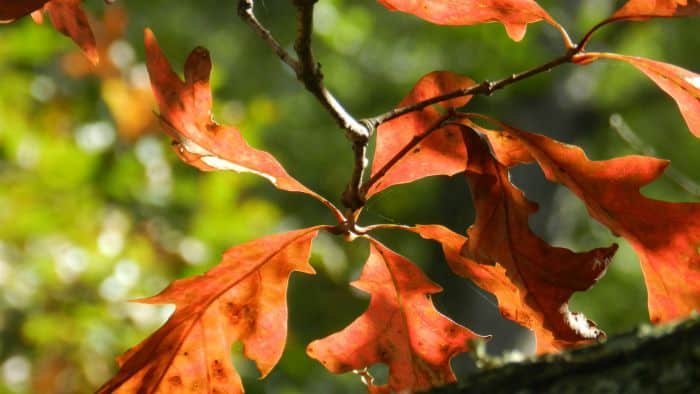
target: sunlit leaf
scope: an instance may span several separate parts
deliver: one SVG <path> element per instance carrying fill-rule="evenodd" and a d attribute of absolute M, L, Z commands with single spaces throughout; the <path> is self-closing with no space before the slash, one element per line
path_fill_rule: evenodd
<path fill-rule="evenodd" d="M 419 226 L 414 230 L 424 237 L 440 242 L 451 266 L 456 273 L 471 279 L 478 285 L 497 296 L 501 313 L 506 317 L 532 330 L 536 337 L 538 353 L 549 352 L 588 342 L 604 335 L 592 322 L 579 313 L 570 312 L 567 303 L 573 292 L 587 290 L 603 275 L 617 247 L 600 248 L 583 253 L 575 253 L 567 249 L 549 245 L 530 230 L 527 218 L 537 210 L 536 205 L 526 199 L 523 193 L 510 183 L 507 169 L 492 156 L 487 145 L 473 131 L 464 131 L 469 153 L 469 160 L 466 175 L 469 181 L 476 210 L 476 222 L 468 229 L 466 238 L 453 233 L 440 226 Z"/>
<path fill-rule="evenodd" d="M 694 15 L 700 13 L 700 1 L 696 0 L 630 0 L 620 9 L 614 13 L 611 19 L 645 20 L 651 17 L 669 17 Z"/>
<path fill-rule="evenodd" d="M 466 155 L 459 130 L 456 126 L 439 126 L 442 116 L 441 111 L 447 111 L 463 106 L 470 100 L 471 95 L 441 102 L 436 108 L 430 106 L 418 111 L 412 112 L 387 122 L 378 127 L 376 148 L 372 166 L 372 174 L 377 180 L 368 190 L 368 197 L 396 184 L 408 183 L 428 176 L 439 175 L 451 175 L 463 171 Z M 445 71 L 436 71 L 422 77 L 407 96 L 399 103 L 398 107 L 409 105 L 426 99 L 472 86 L 474 82 L 469 78 Z"/>
<path fill-rule="evenodd" d="M 600 58 L 620 60 L 631 64 L 641 71 L 674 99 L 691 132 L 696 136 L 700 138 L 700 75 L 677 66 L 670 64 L 638 57 L 621 55 L 612 53 L 592 53 L 579 56 L 575 60 L 585 65 Z"/>
<path fill-rule="evenodd" d="M 231 362 L 231 345 L 238 340 L 243 343 L 245 356 L 255 362 L 263 377 L 267 375 L 280 359 L 286 341 L 287 329 L 287 313 L 286 294 L 288 281 L 292 270 L 312 274 L 315 270 L 308 264 L 311 244 L 320 228 L 316 227 L 261 238 L 232 248 L 226 251 L 220 264 L 203 275 L 175 281 L 158 295 L 139 301 L 152 304 L 176 304 L 176 311 L 162 327 L 145 340 L 119 358 L 120 372 L 99 389 L 98 393 L 173 393 L 177 392 L 210 393 L 244 393 L 240 377 Z"/>
<path fill-rule="evenodd" d="M 184 66 L 185 82 L 174 72 L 159 46 L 154 35 L 150 29 L 145 29 L 145 40 L 148 70 L 153 90 L 160 108 L 160 115 L 164 129 L 174 140 L 175 150 L 183 161 L 204 171 L 226 170 L 256 174 L 268 180 L 280 189 L 308 194 L 335 210 L 327 200 L 309 189 L 288 174 L 279 162 L 270 153 L 250 147 L 235 127 L 217 124 L 211 117 L 212 98 L 209 79 L 212 66 L 209 53 L 205 48 L 197 47 L 189 55 Z"/>
<path fill-rule="evenodd" d="M 371 294 L 370 304 L 366 312 L 344 329 L 323 339 L 312 342 L 307 349 L 308 354 L 319 361 L 332 372 L 341 373 L 362 369 L 377 363 L 387 364 L 389 368 L 388 391 L 385 386 L 383 392 L 413 392 L 451 383 L 456 380 L 449 363 L 452 357 L 469 349 L 468 341 L 479 337 L 469 330 L 453 322 L 438 312 L 433 306 L 429 295 L 440 292 L 441 288 L 428 279 L 415 265 L 376 241 L 372 239 L 370 254 L 359 280 L 353 283 L 354 287 Z"/>
<path fill-rule="evenodd" d="M 580 148 L 560 143 L 544 136 L 509 128 L 503 131 L 520 140 L 538 162 L 548 179 L 565 185 L 584 202 L 591 216 L 606 226 L 614 233 L 628 240 L 639 257 L 647 288 L 650 319 L 654 322 L 662 322 L 686 317 L 694 310 L 700 310 L 700 203 L 672 203 L 645 198 L 639 191 L 641 187 L 651 182 L 662 174 L 667 165 L 667 161 L 641 156 L 629 156 L 603 161 L 590 161 Z"/>
<path fill-rule="evenodd" d="M 550 15 L 533 0 L 379 0 L 380 3 L 389 9 L 412 14 L 433 23 L 443 25 L 471 25 L 490 22 L 499 22 L 503 24 L 510 38 L 516 41 L 521 41 L 526 32 L 527 24 L 544 20 L 556 25 Z"/>

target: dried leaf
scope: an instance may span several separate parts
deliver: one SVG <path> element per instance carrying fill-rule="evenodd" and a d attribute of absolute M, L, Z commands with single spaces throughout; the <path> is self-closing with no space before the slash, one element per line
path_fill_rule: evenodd
<path fill-rule="evenodd" d="M 240 377 L 231 363 L 231 346 L 236 340 L 243 343 L 245 356 L 255 362 L 264 378 L 280 359 L 286 341 L 287 323 L 286 289 L 291 271 L 298 271 L 313 274 L 314 270 L 308 263 L 311 244 L 321 226 L 261 238 L 232 248 L 225 252 L 221 263 L 203 275 L 176 281 L 156 296 L 139 301 L 152 304 L 176 304 L 176 311 L 163 326 L 148 338 L 119 358 L 120 372 L 99 389 L 98 393 L 243 393 Z"/>
<path fill-rule="evenodd" d="M 663 322 L 688 316 L 694 310 L 700 310 L 700 203 L 672 203 L 645 198 L 639 191 L 641 187 L 651 182 L 662 174 L 667 165 L 667 161 L 641 156 L 630 156 L 602 161 L 590 161 L 579 147 L 563 144 L 541 135 L 533 134 L 511 128 L 506 132 L 519 139 L 537 161 L 549 180 L 563 184 L 574 192 L 585 204 L 591 216 L 606 226 L 614 233 L 626 238 L 638 254 L 647 287 L 650 318 L 653 322 Z"/>
<path fill-rule="evenodd" d="M 700 137 L 700 75 L 671 64 L 651 60 L 639 57 L 621 55 L 612 53 L 591 53 L 577 57 L 576 62 L 587 64 L 601 58 L 625 61 L 631 64 L 641 71 L 646 75 L 675 100 L 690 130 L 696 137 Z"/>
<path fill-rule="evenodd" d="M 211 114 L 212 100 L 209 78 L 211 67 L 211 62 L 208 51 L 201 47 L 195 48 L 188 57 L 185 66 L 185 79 L 184 83 L 173 71 L 150 29 L 145 29 L 145 40 L 148 70 L 153 90 L 160 108 L 162 122 L 165 129 L 175 141 L 175 149 L 183 161 L 204 171 L 225 170 L 254 173 L 267 179 L 280 189 L 289 191 L 306 193 L 319 199 L 323 199 L 307 188 L 287 173 L 279 162 L 271 154 L 250 147 L 236 128 L 219 124 L 213 121 Z"/>
<path fill-rule="evenodd" d="M 52 0 L 45 4 L 43 10 L 48 13 L 55 28 L 60 32 L 73 40 L 81 49 L 87 58 L 94 64 L 99 63 L 99 56 L 94 36 L 90 27 L 87 16 L 84 11 L 81 4 L 82 0 Z"/>
<path fill-rule="evenodd" d="M 584 253 L 575 253 L 570 250 L 549 245 L 530 230 L 528 223 L 529 216 L 537 210 L 537 206 L 526 199 L 523 193 L 510 183 L 507 170 L 491 154 L 487 145 L 473 132 L 465 130 L 465 137 L 469 152 L 469 160 L 466 174 L 470 184 L 476 211 L 476 222 L 469 228 L 466 239 L 440 226 L 419 226 L 414 230 L 423 237 L 441 242 L 448 261 L 456 273 L 471 279 L 483 289 L 492 293 L 497 297 L 501 313 L 506 317 L 532 330 L 536 337 L 538 353 L 550 352 L 585 343 L 605 335 L 592 322 L 579 313 L 570 313 L 567 303 L 573 292 L 587 290 L 603 275 L 617 246 L 592 250 Z"/>
<path fill-rule="evenodd" d="M 376 148 L 372 166 L 372 176 L 379 178 L 369 189 L 367 195 L 369 197 L 393 185 L 411 182 L 428 176 L 439 175 L 451 175 L 463 171 L 466 154 L 458 128 L 454 126 L 439 127 L 435 130 L 426 134 L 433 127 L 438 126 L 443 116 L 438 109 L 428 106 L 422 110 L 409 113 L 382 124 L 377 131 Z M 407 96 L 399 103 L 399 107 L 405 106 L 474 85 L 474 80 L 446 71 L 435 71 L 422 77 Z M 465 96 L 440 103 L 435 105 L 443 111 L 448 111 L 466 105 L 472 96 Z M 401 153 L 399 160 L 395 162 L 395 157 Z M 412 147 L 409 151 L 401 152 L 408 147 Z"/>
<path fill-rule="evenodd" d="M 503 24 L 509 37 L 515 41 L 521 41 L 526 32 L 527 24 L 544 20 L 554 25 L 558 26 L 547 12 L 543 9 L 534 0 L 380 0 L 378 1 L 388 9 L 412 14 L 429 22 L 441 25 L 471 25 L 490 22 L 499 22 Z"/>
<path fill-rule="evenodd" d="M 669 17 L 695 15 L 700 13 L 700 0 L 630 0 L 609 19 L 616 20 L 620 19 L 637 20 L 645 20 L 652 17 Z"/>
<path fill-rule="evenodd" d="M 406 259 L 390 250 L 375 240 L 371 240 L 370 255 L 358 281 L 353 282 L 353 286 L 371 294 L 370 304 L 366 312 L 343 330 L 320 340 L 313 341 L 307 348 L 308 355 L 318 360 L 331 372 L 342 373 L 362 369 L 377 363 L 383 363 L 389 366 L 389 386 L 370 386 L 370 392 L 410 392 L 424 390 L 454 382 L 455 378 L 449 364 L 452 357 L 469 349 L 468 341 L 479 337 L 469 330 L 453 322 L 435 310 L 428 295 L 440 292 L 441 288 L 428 279 L 417 267 Z"/>

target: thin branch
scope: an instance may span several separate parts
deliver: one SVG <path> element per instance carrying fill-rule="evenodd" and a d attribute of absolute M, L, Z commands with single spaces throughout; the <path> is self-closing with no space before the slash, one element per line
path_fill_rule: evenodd
<path fill-rule="evenodd" d="M 307 90 L 311 92 L 335 119 L 339 126 L 345 130 L 348 138 L 353 142 L 354 164 L 351 178 L 342 196 L 342 202 L 351 211 L 348 216 L 354 225 L 355 212 L 364 205 L 366 201 L 360 190 L 368 160 L 367 155 L 367 146 L 370 134 L 370 130 L 350 115 L 324 85 L 320 66 L 315 60 L 311 46 L 311 39 L 313 27 L 313 10 L 316 0 L 294 0 L 294 4 L 299 12 L 298 21 L 298 31 L 295 43 L 295 50 L 299 59 L 299 69 L 297 73 L 298 79 L 303 83 Z"/>
<path fill-rule="evenodd" d="M 365 201 L 360 191 L 361 186 L 368 161 L 367 156 L 367 145 L 373 129 L 352 117 L 324 85 L 320 65 L 315 60 L 311 47 L 311 38 L 313 30 L 313 11 L 316 0 L 292 0 L 298 11 L 298 31 L 294 47 L 298 59 L 293 58 L 255 17 L 253 9 L 253 0 L 239 0 L 238 14 L 273 50 L 278 57 L 291 68 L 307 90 L 312 93 L 345 132 L 347 137 L 353 142 L 354 166 L 351 178 L 342 197 L 343 203 L 351 210 L 350 217 L 354 217 L 358 209 L 364 205 Z M 350 219 L 351 224 L 354 225 L 354 220 Z"/>
<path fill-rule="evenodd" d="M 294 0 L 294 4 L 297 8 L 299 13 L 297 38 L 295 42 L 295 50 L 299 59 L 299 69 L 296 75 L 304 85 L 321 103 L 335 119 L 339 126 L 347 132 L 348 138 L 354 141 L 367 141 L 370 135 L 370 130 L 350 115 L 324 85 L 320 66 L 314 58 L 311 47 L 311 39 L 313 24 L 313 8 L 317 0 Z"/>
<path fill-rule="evenodd" d="M 485 81 L 467 88 L 463 88 L 402 107 L 396 108 L 390 111 L 368 118 L 362 120 L 362 122 L 368 125 L 373 129 L 386 122 L 411 112 L 419 111 L 428 106 L 444 101 L 460 97 L 471 95 L 490 95 L 499 90 L 511 84 L 519 81 L 548 71 L 560 65 L 571 62 L 575 56 L 581 54 L 590 40 L 594 32 L 608 24 L 616 21 L 619 19 L 608 19 L 591 28 L 577 44 L 571 44 L 571 41 L 563 27 L 559 29 L 562 33 L 567 49 L 566 53 L 543 64 L 496 81 Z"/>
<path fill-rule="evenodd" d="M 263 40 L 275 53 L 281 60 L 297 73 L 299 72 L 299 62 L 291 56 L 279 43 L 272 35 L 256 18 L 253 11 L 253 0 L 240 0 L 238 6 L 238 16 L 242 19 L 251 27 L 253 31 L 259 35 Z"/>
<path fill-rule="evenodd" d="M 499 90 L 513 83 L 550 70 L 555 67 L 568 62 L 581 51 L 575 46 L 565 54 L 539 66 L 533 68 L 496 81 L 484 81 L 476 85 L 460 89 L 441 95 L 437 96 L 402 107 L 397 108 L 387 112 L 370 118 L 364 119 L 364 122 L 375 128 L 386 122 L 411 112 L 419 111 L 426 107 L 437 103 L 456 98 L 471 95 L 490 95 Z"/>

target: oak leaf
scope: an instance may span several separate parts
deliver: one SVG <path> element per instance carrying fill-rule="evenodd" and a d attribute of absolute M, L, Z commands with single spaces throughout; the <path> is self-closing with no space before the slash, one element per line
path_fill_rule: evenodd
<path fill-rule="evenodd" d="M 652 322 L 663 322 L 686 317 L 694 310 L 700 310 L 700 203 L 673 203 L 650 199 L 643 196 L 638 190 L 661 175 L 668 164 L 667 161 L 641 156 L 629 156 L 602 161 L 590 161 L 580 148 L 560 143 L 544 136 L 509 128 L 505 131 L 521 141 L 541 167 L 548 180 L 560 183 L 567 187 L 583 201 L 592 217 L 607 227 L 614 233 L 628 240 L 639 257 L 647 289 L 649 313 Z"/>
<path fill-rule="evenodd" d="M 428 106 L 419 111 L 415 111 L 386 122 L 377 128 L 376 146 L 371 173 L 376 180 L 369 189 L 367 195 L 369 197 L 393 185 L 411 182 L 424 177 L 436 175 L 452 175 L 463 171 L 466 152 L 462 142 L 459 130 L 456 126 L 441 126 L 444 117 L 438 109 Z M 435 71 L 424 76 L 419 80 L 408 95 L 397 106 L 402 107 L 440 95 L 475 85 L 474 80 L 446 71 Z M 471 95 L 440 102 L 437 107 L 444 111 L 449 111 L 467 104 Z"/>
<path fill-rule="evenodd" d="M 227 250 L 219 264 L 205 274 L 176 281 L 156 296 L 138 301 L 153 304 L 176 304 L 176 310 L 167 322 L 148 338 L 119 357 L 120 371 L 99 389 L 97 393 L 243 393 L 240 377 L 231 363 L 231 346 L 236 340 L 243 343 L 245 356 L 255 362 L 264 378 L 280 359 L 286 341 L 287 327 L 286 289 L 291 271 L 313 274 L 314 270 L 308 263 L 311 244 L 321 227 L 314 227 L 260 238 Z"/>
<path fill-rule="evenodd" d="M 528 224 L 528 217 L 537 210 L 537 206 L 526 199 L 523 193 L 510 183 L 507 169 L 492 156 L 486 143 L 473 131 L 465 130 L 465 142 L 468 146 L 469 156 L 466 174 L 470 184 L 476 212 L 476 222 L 468 229 L 466 239 L 440 226 L 418 226 L 414 231 L 426 238 L 440 242 L 451 267 L 457 274 L 471 279 L 479 286 L 497 297 L 501 313 L 506 317 L 532 330 L 535 334 L 538 353 L 550 352 L 585 343 L 605 335 L 592 322 L 579 313 L 570 312 L 567 303 L 573 292 L 587 290 L 603 275 L 617 247 L 600 248 L 583 253 L 575 253 L 567 249 L 551 246 L 532 232 Z"/>
<path fill-rule="evenodd" d="M 94 35 L 90 27 L 87 16 L 82 7 L 82 0 L 50 0 L 42 6 L 31 11 L 33 19 L 38 23 L 43 23 L 43 11 L 48 14 L 55 29 L 64 35 L 70 38 L 80 47 L 84 54 L 93 65 L 99 64 L 99 55 Z"/>
<path fill-rule="evenodd" d="M 236 128 L 219 124 L 214 121 L 211 114 L 212 100 L 209 78 L 212 66 L 209 53 L 205 48 L 197 47 L 190 54 L 185 63 L 185 82 L 174 72 L 159 46 L 154 35 L 150 29 L 145 29 L 145 40 L 148 71 L 155 96 L 160 108 L 160 115 L 164 129 L 175 141 L 175 150 L 183 161 L 204 171 L 225 170 L 254 173 L 267 179 L 280 189 L 289 191 L 306 193 L 318 199 L 323 199 L 307 188 L 287 173 L 279 162 L 270 153 L 250 147 Z"/>
<path fill-rule="evenodd" d="M 554 25 L 558 26 L 551 16 L 533 0 L 377 0 L 388 9 L 409 13 L 435 24 L 444 25 L 471 25 L 490 22 L 499 22 L 503 24 L 509 37 L 515 41 L 521 41 L 526 32 L 527 24 L 544 20 Z"/>
<path fill-rule="evenodd" d="M 332 373 L 342 373 L 362 369 L 377 363 L 387 364 L 389 368 L 389 380 L 387 386 L 370 386 L 370 392 L 415 392 L 455 382 L 455 377 L 449 364 L 452 357 L 469 349 L 469 341 L 480 336 L 448 319 L 434 308 L 429 295 L 443 290 L 431 281 L 412 263 L 375 240 L 371 240 L 370 255 L 358 281 L 352 282 L 353 286 L 371 294 L 370 304 L 366 312 L 343 330 L 320 340 L 313 341 L 307 348 L 307 354 L 318 360 Z"/>
<path fill-rule="evenodd" d="M 610 19 L 615 20 L 623 19 L 632 20 L 645 20 L 652 17 L 669 17 L 694 15 L 700 13 L 700 0 L 630 0 L 624 6 L 614 13 Z"/>
<path fill-rule="evenodd" d="M 674 99 L 682 115 L 690 130 L 696 137 L 700 137 L 700 74 L 695 73 L 671 64 L 633 56 L 629 56 L 612 53 L 591 53 L 577 56 L 574 61 L 583 64 L 587 64 L 598 59 L 610 59 L 623 61 L 632 65 L 642 72 Z"/>

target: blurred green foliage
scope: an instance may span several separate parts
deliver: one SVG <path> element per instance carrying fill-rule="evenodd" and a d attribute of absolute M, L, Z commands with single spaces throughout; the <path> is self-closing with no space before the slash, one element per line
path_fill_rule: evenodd
<path fill-rule="evenodd" d="M 329 117 L 291 74 L 235 15 L 236 1 L 203 0 L 194 2 L 131 1 L 112 6 L 87 0 L 97 31 L 109 7 L 123 7 L 128 18 L 123 37 L 97 36 L 113 69 L 83 70 L 72 43 L 46 25 L 36 25 L 28 18 L 0 27 L 0 305 L 0 393 L 91 393 L 117 370 L 113 358 L 141 340 L 165 320 L 173 308 L 125 302 L 157 293 L 175 278 L 200 273 L 214 265 L 225 248 L 267 234 L 333 220 L 321 206 L 304 196 L 279 192 L 255 176 L 230 173 L 202 173 L 179 162 L 155 123 L 143 65 L 142 30 L 151 26 L 177 71 L 192 48 L 200 44 L 210 49 L 214 63 L 215 114 L 219 122 L 238 125 L 251 145 L 269 150 L 302 182 L 337 202 L 351 172 L 351 147 Z M 315 48 L 329 86 L 356 117 L 370 116 L 391 109 L 421 75 L 442 68 L 481 80 L 499 78 L 539 64 L 563 52 L 558 32 L 545 24 L 532 24 L 523 43 L 512 43 L 497 24 L 461 28 L 433 26 L 410 16 L 389 12 L 374 1 L 320 0 L 316 7 Z M 610 116 L 616 114 L 662 158 L 672 159 L 676 169 L 698 182 L 700 143 L 690 135 L 672 100 L 629 66 L 601 62 L 587 67 L 565 66 L 470 103 L 470 110 L 483 112 L 517 126 L 583 146 L 592 159 L 635 153 L 610 127 Z M 367 254 L 366 241 L 347 244 L 324 234 L 315 243 L 312 261 L 319 273 L 314 277 L 295 274 L 290 289 L 290 334 L 282 362 L 267 379 L 259 382 L 254 366 L 233 352 L 249 393 L 341 393 L 362 390 L 357 376 L 332 376 L 303 354 L 306 343 L 343 327 L 366 308 L 367 297 L 346 286 L 358 273 Z M 542 209 L 530 222 L 539 234 L 551 242 L 580 250 L 619 241 L 623 246 L 605 278 L 588 293 L 575 295 L 571 309 L 583 311 L 611 334 L 646 320 L 645 294 L 636 258 L 630 248 L 588 217 L 583 206 L 567 191 L 546 183 L 538 169 L 526 167 L 513 173 L 514 180 Z M 448 271 L 436 246 L 410 235 L 382 232 L 376 236 L 423 267 L 446 291 L 434 298 L 440 310 L 481 334 L 495 334 L 490 349 L 533 348 L 528 333 L 499 317 L 493 298 Z M 368 203 L 363 222 L 442 223 L 461 233 L 474 220 L 468 190 L 460 176 L 451 179 L 435 178 L 387 190 Z M 590 48 L 646 56 L 699 71 L 697 18 L 612 25 L 597 33 Z M 561 2 L 540 1 L 576 38 L 620 4 L 609 0 Z M 290 1 L 267 0 L 256 2 L 257 15 L 287 47 L 291 47 L 296 27 Z M 675 201 L 699 201 L 665 177 L 645 189 L 648 195 Z M 458 373 L 470 369 L 464 355 L 457 362 Z"/>

